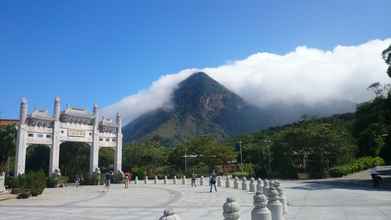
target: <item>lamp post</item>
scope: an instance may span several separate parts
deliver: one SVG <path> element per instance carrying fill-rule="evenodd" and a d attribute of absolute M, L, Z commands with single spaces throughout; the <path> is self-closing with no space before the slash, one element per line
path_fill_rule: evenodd
<path fill-rule="evenodd" d="M 243 166 L 243 159 L 242 146 L 242 142 L 240 139 L 239 143 L 240 155 L 241 163 L 240 161 L 241 167 L 242 170 Z"/>

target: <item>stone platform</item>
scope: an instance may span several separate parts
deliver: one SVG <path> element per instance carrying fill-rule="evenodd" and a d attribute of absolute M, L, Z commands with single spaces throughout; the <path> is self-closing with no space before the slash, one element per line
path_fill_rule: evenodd
<path fill-rule="evenodd" d="M 0 202 L 0 219 L 14 220 L 57 219 L 61 220 L 72 219 L 112 219 L 157 220 L 165 208 L 171 207 L 181 216 L 183 220 L 222 219 L 222 205 L 228 196 L 234 197 L 241 206 L 241 220 L 250 220 L 250 214 L 252 207 L 252 194 L 247 192 L 230 188 L 219 188 L 217 193 L 209 193 L 207 186 L 192 188 L 188 185 L 139 184 L 137 185 L 131 184 L 129 189 L 124 189 L 122 185 L 112 185 L 107 193 L 103 186 L 82 186 L 78 188 L 71 187 L 52 189 L 46 189 L 43 195 L 25 200 L 9 200 Z M 391 219 L 391 191 L 381 190 L 346 185 L 336 185 L 322 181 L 281 181 L 282 186 L 288 198 L 289 206 L 288 220 L 314 220 L 318 219 L 327 220 L 343 220 L 347 219 L 368 220 L 386 220 Z"/>

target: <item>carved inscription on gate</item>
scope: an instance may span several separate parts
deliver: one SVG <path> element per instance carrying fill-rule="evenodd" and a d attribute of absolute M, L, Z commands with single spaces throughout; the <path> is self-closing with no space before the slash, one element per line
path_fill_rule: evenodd
<path fill-rule="evenodd" d="M 85 132 L 84 130 L 72 129 L 68 129 L 68 136 L 71 137 L 85 137 Z"/>

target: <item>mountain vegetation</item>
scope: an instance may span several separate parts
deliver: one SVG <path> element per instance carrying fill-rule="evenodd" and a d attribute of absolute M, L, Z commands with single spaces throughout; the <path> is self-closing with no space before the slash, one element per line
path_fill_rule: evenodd
<path fill-rule="evenodd" d="M 319 103 L 315 105 L 291 104 L 277 103 L 279 104 L 271 104 L 264 107 L 253 106 L 203 72 L 199 72 L 193 74 L 179 84 L 178 88 L 174 91 L 170 105 L 148 112 L 126 125 L 123 130 L 125 143 L 134 143 L 141 142 L 152 139 L 159 139 L 163 144 L 173 146 L 195 136 L 210 135 L 215 137 L 220 140 L 238 135 L 285 124 L 297 121 L 303 114 L 320 116 L 328 116 L 337 113 L 354 111 L 354 104 L 350 102 L 338 100 L 330 101 L 326 103 Z"/>

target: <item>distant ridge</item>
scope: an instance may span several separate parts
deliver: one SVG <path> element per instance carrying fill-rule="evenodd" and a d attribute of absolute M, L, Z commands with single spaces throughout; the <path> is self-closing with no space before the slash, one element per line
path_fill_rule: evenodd
<path fill-rule="evenodd" d="M 319 116 L 326 116 L 334 114 L 332 108 L 338 108 L 339 104 L 337 105 L 331 104 L 331 111 L 329 113 L 330 107 L 320 105 L 310 108 L 298 105 L 291 106 L 277 105 L 260 108 L 250 104 L 245 101 L 240 97 L 203 72 L 198 72 L 191 75 L 180 83 L 178 87 L 174 92 L 172 98 L 172 108 L 160 108 L 142 115 L 128 124 L 123 129 L 125 143 L 136 142 L 154 138 L 164 142 L 170 145 L 183 141 L 193 136 L 206 135 L 211 135 L 220 138 L 237 135 L 284 124 L 299 120 L 302 115 L 314 113 Z M 348 112 L 350 107 L 346 107 L 346 103 L 341 103 L 342 109 L 338 109 L 337 113 L 341 112 Z"/>

